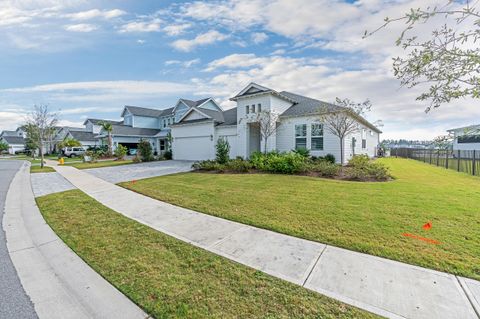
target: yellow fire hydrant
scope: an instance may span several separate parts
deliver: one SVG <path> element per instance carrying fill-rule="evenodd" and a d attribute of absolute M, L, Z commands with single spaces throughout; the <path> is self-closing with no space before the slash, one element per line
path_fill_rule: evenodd
<path fill-rule="evenodd" d="M 64 161 L 65 162 L 63 157 L 62 156 L 59 160 L 59 164 L 62 165 L 64 165 Z"/>

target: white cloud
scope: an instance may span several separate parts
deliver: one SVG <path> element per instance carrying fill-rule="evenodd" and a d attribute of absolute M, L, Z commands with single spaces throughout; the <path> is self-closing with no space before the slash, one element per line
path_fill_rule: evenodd
<path fill-rule="evenodd" d="M 165 64 L 166 66 L 177 65 L 183 66 L 185 68 L 189 68 L 194 65 L 200 63 L 201 60 L 198 58 L 195 59 L 183 61 L 177 60 L 169 60 L 165 62 Z"/>
<path fill-rule="evenodd" d="M 4 130 L 15 130 L 23 121 L 26 115 L 26 112 L 22 111 L 0 111 L 0 132 Z"/>
<path fill-rule="evenodd" d="M 223 34 L 215 30 L 211 30 L 205 33 L 197 35 L 194 39 L 189 40 L 183 39 L 177 40 L 172 43 L 172 46 L 176 49 L 181 51 L 188 52 L 192 50 L 196 47 L 210 44 L 227 39 L 228 35 Z"/>
<path fill-rule="evenodd" d="M 259 44 L 264 42 L 268 39 L 268 35 L 266 33 L 260 32 L 255 32 L 257 33 L 253 33 L 251 37 L 253 42 L 256 44 Z"/>
<path fill-rule="evenodd" d="M 75 32 L 91 32 L 97 29 L 97 26 L 92 24 L 76 24 L 72 25 L 67 25 L 63 28 L 65 28 L 65 30 Z"/>
<path fill-rule="evenodd" d="M 162 20 L 158 19 L 154 19 L 150 21 L 136 21 L 130 22 L 121 26 L 120 28 L 120 32 L 122 33 L 135 32 L 157 32 L 161 31 L 161 26 Z"/>
<path fill-rule="evenodd" d="M 191 23 L 186 23 L 182 24 L 175 24 L 169 25 L 163 28 L 163 30 L 167 35 L 172 36 L 176 36 L 182 34 L 193 25 L 189 24 Z"/>
<path fill-rule="evenodd" d="M 93 9 L 85 11 L 84 11 L 66 14 L 64 16 L 73 20 L 88 20 L 96 18 L 112 19 L 113 18 L 119 17 L 126 14 L 126 12 L 122 10 L 118 9 L 106 10 Z"/>

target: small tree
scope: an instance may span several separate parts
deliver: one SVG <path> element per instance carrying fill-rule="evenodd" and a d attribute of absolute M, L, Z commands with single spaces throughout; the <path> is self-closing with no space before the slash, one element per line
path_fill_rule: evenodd
<path fill-rule="evenodd" d="M 41 168 L 45 167 L 44 166 L 44 154 L 43 150 L 45 145 L 45 142 L 48 141 L 49 136 L 54 129 L 58 121 L 58 117 L 56 113 L 50 113 L 47 105 L 35 105 L 33 110 L 26 118 L 25 130 L 29 139 L 33 142 L 38 149 L 41 159 Z"/>
<path fill-rule="evenodd" d="M 263 111 L 258 113 L 256 117 L 256 121 L 259 125 L 260 133 L 264 142 L 264 152 L 266 155 L 268 149 L 267 144 L 270 137 L 275 134 L 277 130 L 278 114 L 270 111 Z"/>
<path fill-rule="evenodd" d="M 113 144 L 112 137 L 113 127 L 111 123 L 105 121 L 101 123 L 102 129 L 107 132 L 108 151 L 108 155 L 111 156 L 113 153 Z"/>
<path fill-rule="evenodd" d="M 434 138 L 432 145 L 434 148 L 439 149 L 447 149 L 451 148 L 453 141 L 453 136 L 451 135 L 442 135 Z"/>
<path fill-rule="evenodd" d="M 140 154 L 141 161 L 144 162 L 152 161 L 153 160 L 153 156 L 152 147 L 149 141 L 144 139 L 142 139 L 138 144 L 138 151 Z"/>
<path fill-rule="evenodd" d="M 123 160 L 125 157 L 128 151 L 128 148 L 124 146 L 119 144 L 116 149 L 115 148 L 114 154 L 117 160 Z"/>
<path fill-rule="evenodd" d="M 2 141 L 0 141 L 0 153 L 1 153 L 8 150 L 8 146 L 9 148 L 8 144 Z"/>
<path fill-rule="evenodd" d="M 222 137 L 218 139 L 216 146 L 216 161 L 221 164 L 223 164 L 227 163 L 229 159 L 230 145 L 227 139 Z"/>
<path fill-rule="evenodd" d="M 338 106 L 334 108 L 325 107 L 319 108 L 319 122 L 323 123 L 327 130 L 339 138 L 340 148 L 340 161 L 343 166 L 344 162 L 344 145 L 345 137 L 351 134 L 358 132 L 360 128 L 358 117 L 360 117 L 372 107 L 369 99 L 362 103 L 357 103 L 353 102 L 348 99 L 342 99 L 337 98 L 335 104 Z"/>

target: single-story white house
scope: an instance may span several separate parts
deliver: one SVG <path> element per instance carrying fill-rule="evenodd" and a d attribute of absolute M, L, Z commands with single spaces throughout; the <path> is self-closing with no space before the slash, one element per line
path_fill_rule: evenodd
<path fill-rule="evenodd" d="M 453 142 L 452 146 L 453 150 L 480 150 L 480 124 L 478 125 L 473 125 L 447 130 L 449 133 L 453 134 Z"/>
<path fill-rule="evenodd" d="M 258 113 L 270 114 L 277 119 L 275 132 L 267 139 L 266 150 L 289 151 L 302 148 L 309 149 L 312 156 L 324 156 L 328 154 L 333 154 L 338 162 L 340 161 L 340 145 L 339 138 L 331 133 L 320 120 L 320 113 L 330 110 L 337 110 L 338 106 L 315 99 L 284 91 L 279 92 L 252 82 L 231 99 L 237 103 L 236 107 L 225 111 L 217 104 L 213 103 L 207 108 L 200 106 L 191 106 L 171 127 L 173 159 L 182 160 L 203 160 L 215 158 L 215 146 L 219 138 L 227 139 L 230 145 L 230 158 L 239 157 L 248 158 L 253 152 L 263 151 L 265 147 L 258 121 Z M 362 117 L 354 116 L 360 130 L 344 138 L 344 157 L 345 161 L 357 154 L 365 154 L 371 157 L 376 155 L 381 131 L 375 126 Z"/>

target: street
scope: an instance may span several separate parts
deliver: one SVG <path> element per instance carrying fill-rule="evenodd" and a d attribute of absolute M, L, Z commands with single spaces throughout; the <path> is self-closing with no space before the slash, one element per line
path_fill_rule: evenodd
<path fill-rule="evenodd" d="M 9 186 L 16 173 L 22 164 L 22 161 L 14 161 L 0 160 L 0 225 L 2 226 L 0 232 L 0 318 L 20 318 L 24 319 L 31 318 L 37 318 L 33 305 L 23 288 L 18 277 L 7 250 L 6 243 L 5 233 L 3 229 L 3 218 L 5 201 Z"/>

